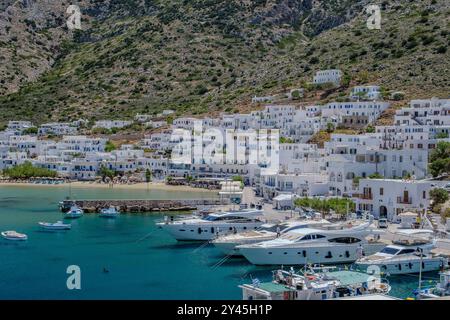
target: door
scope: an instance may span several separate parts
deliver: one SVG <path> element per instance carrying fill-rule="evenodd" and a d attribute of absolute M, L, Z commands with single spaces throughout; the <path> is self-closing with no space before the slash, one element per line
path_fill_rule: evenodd
<path fill-rule="evenodd" d="M 387 210 L 386 206 L 380 206 L 379 211 L 380 218 L 387 218 Z"/>

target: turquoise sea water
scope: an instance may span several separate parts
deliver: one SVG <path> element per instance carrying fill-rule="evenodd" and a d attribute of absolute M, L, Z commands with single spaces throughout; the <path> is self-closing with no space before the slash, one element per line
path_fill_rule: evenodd
<path fill-rule="evenodd" d="M 189 242 L 177 242 L 162 230 L 155 227 L 155 221 L 161 219 L 164 215 L 146 214 L 125 214 L 116 219 L 103 219 L 93 215 L 86 215 L 79 219 L 71 220 L 72 230 L 55 232 L 41 231 L 36 223 L 40 221 L 54 222 L 61 219 L 62 215 L 57 208 L 57 203 L 68 195 L 68 187 L 20 187 L 0 186 L 0 230 L 14 230 L 27 234 L 29 239 L 25 242 L 14 242 L 0 239 L 0 299 L 241 299 L 241 291 L 236 285 L 251 282 L 250 275 L 263 281 L 270 280 L 272 267 L 256 267 L 239 258 L 231 258 L 218 267 L 214 265 L 224 257 L 213 247 Z M 167 199 L 210 198 L 212 194 L 191 192 L 173 192 L 157 190 L 84 189 L 72 188 L 72 196 L 78 199 L 128 198 L 133 199 Z M 393 287 L 391 294 L 403 298 L 411 295 L 412 290 L 417 287 L 417 276 L 390 277 L 390 282 Z M 68 290 L 66 286 L 66 268 L 70 265 L 78 265 L 81 269 L 81 290 Z M 436 274 L 425 274 L 426 279 L 437 279 Z"/>

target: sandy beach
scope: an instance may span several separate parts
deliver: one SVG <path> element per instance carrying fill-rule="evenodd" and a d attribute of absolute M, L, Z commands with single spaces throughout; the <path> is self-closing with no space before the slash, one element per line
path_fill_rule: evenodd
<path fill-rule="evenodd" d="M 194 188 L 189 186 L 179 185 L 168 185 L 162 182 L 143 183 L 129 184 L 114 184 L 112 187 L 108 184 L 102 184 L 98 183 L 86 182 L 76 181 L 78 182 L 71 182 L 70 185 L 73 188 L 94 188 L 113 189 L 136 190 L 144 190 L 148 189 L 155 190 L 174 191 L 187 192 L 196 192 L 215 193 L 219 192 L 216 190 L 211 190 L 200 188 Z M 21 183 L 15 182 L 0 182 L 0 186 L 27 186 L 25 187 L 54 188 L 69 187 L 69 183 L 59 184 L 54 185 L 50 184 Z"/>

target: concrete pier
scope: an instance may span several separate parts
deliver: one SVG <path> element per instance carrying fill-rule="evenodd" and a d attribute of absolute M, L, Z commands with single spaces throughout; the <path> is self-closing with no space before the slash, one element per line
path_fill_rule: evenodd
<path fill-rule="evenodd" d="M 204 207 L 225 205 L 224 200 L 214 199 L 188 199 L 184 200 L 64 200 L 60 206 L 61 211 L 67 211 L 74 203 L 86 213 L 97 213 L 103 208 L 113 206 L 117 208 L 122 212 L 128 212 L 132 213 L 160 211 L 181 211 L 196 210 Z"/>

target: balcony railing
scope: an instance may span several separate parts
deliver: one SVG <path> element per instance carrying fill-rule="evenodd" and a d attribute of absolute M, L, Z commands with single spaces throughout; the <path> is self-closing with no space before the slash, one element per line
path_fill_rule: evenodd
<path fill-rule="evenodd" d="M 373 195 L 371 194 L 354 194 L 354 197 L 356 197 L 360 199 L 367 200 L 373 200 Z"/>
<path fill-rule="evenodd" d="M 412 199 L 410 196 L 409 198 L 403 197 L 397 197 L 397 203 L 400 204 L 412 204 Z"/>

